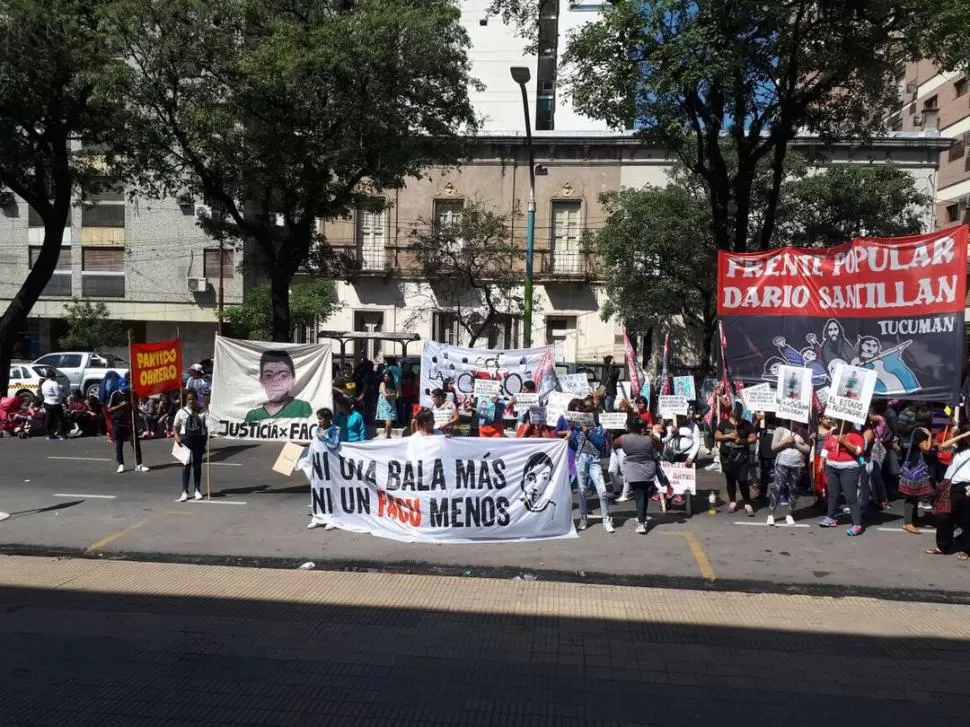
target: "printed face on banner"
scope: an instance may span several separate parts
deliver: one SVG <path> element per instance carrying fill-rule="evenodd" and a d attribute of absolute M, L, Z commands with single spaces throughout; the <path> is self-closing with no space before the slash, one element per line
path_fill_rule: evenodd
<path fill-rule="evenodd" d="M 787 419 L 807 424 L 810 420 L 812 405 L 812 370 L 798 367 L 780 366 L 778 373 L 778 380 L 776 416 L 781 419 Z"/>
<path fill-rule="evenodd" d="M 303 467 L 311 482 L 311 504 L 314 515 L 346 530 L 369 533 L 406 542 L 494 542 L 576 537 L 572 522 L 567 460 L 567 443 L 563 440 L 509 439 L 488 441 L 475 438 L 413 437 L 395 440 L 380 440 L 358 444 L 343 444 L 333 450 L 315 439 Z"/>
<path fill-rule="evenodd" d="M 213 435 L 242 439 L 310 441 L 310 428 L 315 424 L 315 410 L 331 406 L 331 355 L 329 346 L 316 344 L 304 345 L 240 341 L 216 336 L 211 411 L 216 423 Z"/>
<path fill-rule="evenodd" d="M 551 346 L 528 349 L 506 350 L 471 349 L 433 341 L 426 341 L 422 350 L 420 380 L 420 402 L 422 406 L 430 406 L 430 392 L 436 388 L 446 388 L 445 384 L 449 379 L 454 388 L 456 403 L 462 411 L 469 412 L 473 409 L 476 380 L 494 381 L 499 387 L 499 396 L 508 399 L 522 392 L 526 381 L 535 382 L 537 393 L 543 396 L 557 387 L 557 381 L 554 366 L 554 352 Z"/>
<path fill-rule="evenodd" d="M 678 396 L 682 396 L 689 400 L 696 400 L 695 383 L 692 376 L 680 376 L 678 377 L 673 377 L 673 393 Z"/>
<path fill-rule="evenodd" d="M 859 424 L 865 424 L 877 379 L 877 371 L 853 366 L 839 365 L 835 370 L 832 384 L 825 407 L 826 416 Z"/>
<path fill-rule="evenodd" d="M 876 371 L 875 395 L 923 400 L 948 400 L 958 393 L 961 384 L 968 235 L 966 225 L 920 236 L 882 240 L 861 238 L 840 247 L 816 250 L 783 249 L 761 254 L 719 253 L 718 313 L 726 329 L 729 364 L 733 375 L 745 381 L 776 381 L 780 365 L 811 369 L 813 387 L 831 386 L 835 369 L 840 364 Z"/>

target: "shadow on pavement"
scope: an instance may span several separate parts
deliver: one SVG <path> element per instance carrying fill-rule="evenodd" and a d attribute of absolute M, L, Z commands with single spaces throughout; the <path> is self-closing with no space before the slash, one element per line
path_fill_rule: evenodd
<path fill-rule="evenodd" d="M 9 513 L 10 519 L 30 515 L 66 509 L 84 503 L 86 500 L 80 499 L 81 500 L 68 501 L 45 507 L 13 512 Z"/>
<path fill-rule="evenodd" d="M 842 633 L 820 633 L 801 623 L 782 626 L 786 614 L 763 614 L 764 628 L 722 625 L 676 623 L 662 603 L 654 620 L 599 616 L 557 617 L 553 605 L 539 604 L 540 615 L 509 614 L 506 608 L 429 610 L 373 607 L 353 602 L 353 593 L 340 593 L 344 601 L 303 604 L 276 601 L 0 587 L 0 725 L 65 724 L 117 725 L 152 724 L 439 725 L 595 725 L 616 724 L 749 726 L 756 715 L 778 714 L 785 726 L 835 724 L 857 717 L 870 725 L 906 727 L 961 724 L 970 700 L 970 642 L 965 640 L 859 636 L 847 622 Z M 527 601 L 536 597 L 525 582 L 518 596 Z M 603 592 L 604 613 L 610 613 L 608 591 Z M 820 603 L 819 618 L 826 619 L 825 604 Z"/>

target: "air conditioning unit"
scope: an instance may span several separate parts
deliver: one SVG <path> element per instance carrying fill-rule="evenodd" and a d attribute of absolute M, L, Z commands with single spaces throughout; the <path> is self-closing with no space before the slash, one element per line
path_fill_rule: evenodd
<path fill-rule="evenodd" d="M 210 206 L 203 204 L 195 204 L 195 215 L 196 219 L 202 219 L 211 218 L 212 214 L 212 211 Z"/>
<path fill-rule="evenodd" d="M 209 286 L 208 278 L 187 278 L 187 287 L 190 292 L 197 293 L 203 293 L 207 291 Z"/>

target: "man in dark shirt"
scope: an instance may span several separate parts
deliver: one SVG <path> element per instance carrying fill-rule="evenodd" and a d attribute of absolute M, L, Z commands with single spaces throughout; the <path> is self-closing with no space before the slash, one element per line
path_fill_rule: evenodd
<path fill-rule="evenodd" d="M 603 382 L 604 384 L 604 410 L 608 412 L 614 411 L 620 372 L 618 368 L 613 362 L 613 357 L 608 355 L 603 358 L 605 369 Z"/>

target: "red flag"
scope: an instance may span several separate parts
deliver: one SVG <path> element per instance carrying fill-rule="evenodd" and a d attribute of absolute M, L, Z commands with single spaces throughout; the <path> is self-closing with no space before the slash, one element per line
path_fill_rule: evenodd
<path fill-rule="evenodd" d="M 669 334 L 665 334 L 662 361 L 660 388 L 660 395 L 671 395 L 672 383 L 669 373 Z"/>
<path fill-rule="evenodd" d="M 644 380 L 643 372 L 638 362 L 630 340 L 624 327 L 624 343 L 626 363 L 629 375 L 631 386 L 631 393 L 634 398 L 639 396 L 642 388 L 642 384 Z"/>

